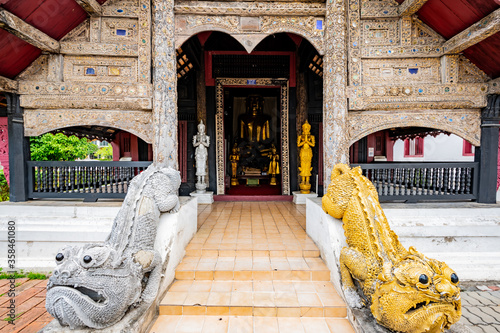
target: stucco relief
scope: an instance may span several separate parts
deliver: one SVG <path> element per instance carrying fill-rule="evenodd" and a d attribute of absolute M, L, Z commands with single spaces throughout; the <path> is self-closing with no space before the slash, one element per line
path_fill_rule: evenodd
<path fill-rule="evenodd" d="M 297 12 L 297 16 L 261 16 L 255 19 L 258 21 L 255 28 L 250 30 L 242 25 L 242 17 L 235 15 L 227 15 L 215 16 L 201 15 L 179 14 L 175 17 L 176 32 L 175 39 L 176 47 L 180 47 L 187 39 L 196 34 L 205 31 L 220 31 L 231 35 L 241 43 L 249 53 L 257 46 L 259 42 L 268 36 L 275 33 L 286 32 L 294 33 L 307 39 L 316 49 L 320 54 L 324 54 L 324 34 L 323 30 L 324 18 L 320 16 L 300 16 Z"/>
<path fill-rule="evenodd" d="M 77 108 L 114 109 L 151 110 L 152 85 L 148 84 L 107 83 L 79 82 L 41 82 L 21 81 L 19 87 L 19 93 L 21 96 L 21 106 L 27 108 L 46 108 L 50 109 L 65 108 Z"/>
<path fill-rule="evenodd" d="M 403 109 L 418 108 L 422 109 L 431 108 L 437 109 L 456 108 L 481 108 L 486 106 L 486 95 L 488 88 L 488 84 L 449 84 L 445 85 L 433 84 L 406 84 L 408 85 L 374 86 L 349 87 L 349 106 L 350 110 L 372 110 L 395 109 Z"/>
<path fill-rule="evenodd" d="M 361 16 L 364 18 L 375 18 L 375 17 L 379 18 L 396 17 L 400 14 L 398 12 L 399 4 L 394 0 L 361 0 Z"/>
<path fill-rule="evenodd" d="M 17 80 L 39 80 L 43 81 L 47 79 L 48 71 L 48 55 L 40 55 L 35 61 L 16 77 Z"/>
<path fill-rule="evenodd" d="M 102 6 L 103 12 L 103 16 L 124 17 L 139 17 L 139 0 L 107 0 Z"/>
<path fill-rule="evenodd" d="M 64 60 L 64 77 L 65 81 L 101 82 L 127 82 L 132 83 L 138 81 L 138 63 L 137 59 L 131 58 L 105 57 L 93 56 L 66 56 Z M 91 75 L 87 74 L 89 69 L 92 73 Z"/>
<path fill-rule="evenodd" d="M 326 188 L 330 182 L 331 171 L 336 163 L 348 163 L 349 152 L 347 124 L 347 109 L 348 111 L 346 90 L 347 82 L 347 26 L 346 1 L 342 0 L 327 1 L 327 11 L 325 19 L 325 55 L 323 59 L 324 63 L 323 74 L 323 126 L 324 174 L 323 185 Z M 348 4 L 350 9 L 359 10 L 359 0 L 349 0 Z"/>
<path fill-rule="evenodd" d="M 350 112 L 348 122 L 350 138 L 350 145 L 370 134 L 385 129 L 400 127 L 428 127 L 443 130 L 457 135 L 470 142 L 476 146 L 480 146 L 480 138 L 481 110 L 477 109 L 470 109 L 466 110 L 442 110 L 438 112 L 431 110 L 424 111 L 420 110 L 411 110 L 406 112 L 402 112 L 398 110 L 388 110 L 384 112 Z"/>
<path fill-rule="evenodd" d="M 440 60 L 437 58 L 419 58 L 415 59 L 364 59 L 362 62 L 363 74 L 363 85 L 375 85 L 379 86 L 381 83 L 402 84 L 410 82 L 415 83 L 430 83 L 437 84 L 441 83 L 440 74 Z"/>
<path fill-rule="evenodd" d="M 57 110 L 35 109 L 37 110 L 24 110 L 25 136 L 36 136 L 58 129 L 75 126 L 96 125 L 117 128 L 131 133 L 139 137 L 149 143 L 153 143 L 152 112 L 142 111 L 110 110 L 61 109 Z"/>
<path fill-rule="evenodd" d="M 154 157 L 154 162 L 157 166 L 172 167 L 178 170 L 178 161 L 177 156 L 178 152 L 177 131 L 178 122 L 177 115 L 177 84 L 176 61 L 175 43 L 174 4 L 174 0 L 152 0 L 153 16 L 153 63 L 153 103 Z"/>

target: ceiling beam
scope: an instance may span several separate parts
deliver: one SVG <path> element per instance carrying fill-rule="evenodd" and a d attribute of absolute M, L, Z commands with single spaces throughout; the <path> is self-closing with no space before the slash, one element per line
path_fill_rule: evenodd
<path fill-rule="evenodd" d="M 102 6 L 95 0 L 75 0 L 90 16 L 94 16 L 94 17 L 103 15 L 102 14 Z"/>
<path fill-rule="evenodd" d="M 0 76 L 0 92 L 6 92 L 13 93 L 17 92 L 18 88 L 18 82 L 14 80 Z"/>
<path fill-rule="evenodd" d="M 58 53 L 60 48 L 59 42 L 11 13 L 0 7 L 0 27 L 41 50 L 53 53 Z"/>
<path fill-rule="evenodd" d="M 497 9 L 489 15 L 469 27 L 451 38 L 446 42 L 444 43 L 443 48 L 445 54 L 456 54 L 480 42 L 494 34 L 500 31 L 500 9 Z"/>
<path fill-rule="evenodd" d="M 405 0 L 404 2 L 399 5 L 398 11 L 400 16 L 406 16 L 415 14 L 428 0 Z"/>

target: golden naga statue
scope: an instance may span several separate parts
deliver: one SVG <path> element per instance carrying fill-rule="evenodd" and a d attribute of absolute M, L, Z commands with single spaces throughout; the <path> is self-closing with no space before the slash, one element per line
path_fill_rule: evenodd
<path fill-rule="evenodd" d="M 302 126 L 303 132 L 297 139 L 297 145 L 300 150 L 299 154 L 300 166 L 299 168 L 301 180 L 300 185 L 299 183 L 300 192 L 306 194 L 310 193 L 311 184 L 310 183 L 311 172 L 312 170 L 311 163 L 313 155 L 311 147 L 315 147 L 315 137 L 310 134 L 311 125 L 306 121 Z"/>
<path fill-rule="evenodd" d="M 232 149 L 232 154 L 230 154 L 230 159 L 232 173 L 231 171 L 232 178 L 231 176 L 231 186 L 239 185 L 239 183 L 237 179 L 237 171 L 239 159 L 240 159 L 239 150 L 236 144 L 235 143 Z"/>
<path fill-rule="evenodd" d="M 331 181 L 326 194 L 322 199 L 323 209 L 333 217 L 342 220 L 348 246 L 342 249 L 340 257 L 340 267 L 343 289 L 346 300 L 351 307 L 360 307 L 364 304 L 368 305 L 373 315 L 380 324 L 392 330 L 407 333 L 433 333 L 442 332 L 460 319 L 461 313 L 461 304 L 459 282 L 457 274 L 443 262 L 428 258 L 411 246 L 407 251 L 400 243 L 397 236 L 391 229 L 378 200 L 378 194 L 372 183 L 363 175 L 359 167 L 351 169 L 346 164 L 337 164 L 332 171 Z M 362 300 L 355 288 L 359 287 Z"/>

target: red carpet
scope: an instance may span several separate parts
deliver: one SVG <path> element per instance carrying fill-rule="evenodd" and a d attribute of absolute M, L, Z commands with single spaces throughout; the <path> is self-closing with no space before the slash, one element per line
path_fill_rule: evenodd
<path fill-rule="evenodd" d="M 214 201 L 289 201 L 293 201 L 293 196 L 283 195 L 214 195 Z"/>
<path fill-rule="evenodd" d="M 258 186 L 249 186 L 243 185 L 231 186 L 229 190 L 228 190 L 226 194 L 235 196 L 240 195 L 250 196 L 255 195 L 281 195 L 281 186 L 272 186 L 267 184 L 263 184 Z"/>

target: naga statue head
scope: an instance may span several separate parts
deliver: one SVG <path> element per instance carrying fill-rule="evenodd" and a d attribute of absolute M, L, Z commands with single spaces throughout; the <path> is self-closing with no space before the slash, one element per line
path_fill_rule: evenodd
<path fill-rule="evenodd" d="M 340 219 L 342 218 L 350 200 L 355 192 L 357 184 L 355 179 L 363 177 L 361 168 L 357 167 L 352 169 L 348 166 L 344 164 L 336 164 L 331 175 L 331 182 L 327 190 L 327 195 L 323 196 L 322 201 L 323 209 L 329 214 L 335 218 Z M 378 201 L 378 195 L 375 189 L 371 183 L 370 184 L 369 191 L 374 200 Z"/>
<path fill-rule="evenodd" d="M 326 194 L 322 199 L 323 209 L 333 217 L 342 220 L 347 247 L 342 248 L 339 259 L 339 268 L 342 280 L 342 286 L 347 303 L 352 307 L 360 307 L 367 304 L 378 323 L 394 331 L 406 333 L 435 333 L 442 332 L 460 319 L 461 313 L 461 305 L 459 279 L 456 273 L 443 262 L 428 258 L 411 247 L 407 250 L 399 241 L 397 236 L 391 228 L 380 205 L 376 188 L 362 173 L 360 167 L 352 168 L 344 164 L 337 164 L 332 171 L 331 181 Z"/>
<path fill-rule="evenodd" d="M 102 329 L 112 325 L 124 318 L 131 322 L 151 305 L 156 297 L 161 280 L 162 258 L 154 246 L 160 214 L 164 212 L 177 212 L 180 206 L 177 194 L 181 181 L 179 172 L 171 168 L 159 168 L 151 166 L 131 181 L 123 204 L 115 219 L 110 233 L 103 244 L 88 244 L 81 246 L 69 246 L 62 249 L 56 256 L 56 267 L 47 286 L 46 307 L 48 312 L 60 322 L 61 326 L 68 326 L 72 329 L 88 327 L 96 329 Z"/>
<path fill-rule="evenodd" d="M 383 325 L 395 331 L 410 333 L 429 332 L 427 333 L 441 332 L 459 320 L 461 315 L 461 307 L 460 288 L 458 287 L 459 279 L 456 273 L 445 263 L 437 260 L 428 258 L 411 247 L 408 255 L 400 261 L 379 275 L 376 288 L 372 298 L 371 310 L 375 318 Z"/>
<path fill-rule="evenodd" d="M 106 245 L 88 244 L 82 247 L 65 247 L 56 256 L 57 266 L 49 280 L 47 288 L 46 305 L 48 312 L 60 321 L 61 325 L 68 326 L 72 329 L 81 327 L 104 328 L 121 319 L 127 308 L 139 300 L 142 290 L 141 282 L 142 276 L 142 266 L 131 259 L 120 257 L 114 249 Z"/>

